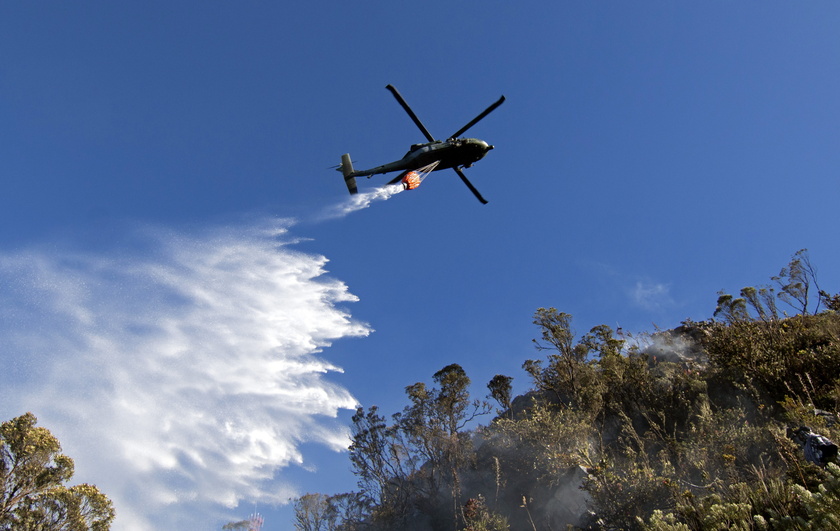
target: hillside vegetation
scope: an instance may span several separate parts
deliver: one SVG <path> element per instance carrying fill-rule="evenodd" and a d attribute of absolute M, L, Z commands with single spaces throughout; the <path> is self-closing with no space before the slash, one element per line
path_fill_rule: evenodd
<path fill-rule="evenodd" d="M 537 310 L 534 321 L 539 329 L 537 348 L 545 357 L 526 361 L 523 367 L 531 379 L 530 392 L 511 398 L 511 377 L 497 375 L 488 385 L 490 402 L 469 397 L 470 380 L 460 366 L 452 364 L 434 374 L 432 388 L 420 382 L 406 388 L 408 406 L 388 419 L 375 406 L 355 412 L 350 459 L 360 490 L 339 495 L 307 494 L 296 501 L 296 528 L 303 530 L 417 529 L 489 530 L 634 529 L 646 530 L 779 529 L 840 529 L 840 479 L 835 442 L 840 440 L 836 414 L 840 405 L 840 297 L 819 290 L 807 253 L 803 249 L 768 286 L 744 288 L 738 297 L 721 293 L 713 320 L 684 323 L 676 329 L 631 338 L 602 325 L 576 338 L 571 316 L 552 308 Z M 495 409 L 495 419 L 475 429 L 475 419 Z M 792 309 L 790 316 L 781 311 L 777 304 Z"/>

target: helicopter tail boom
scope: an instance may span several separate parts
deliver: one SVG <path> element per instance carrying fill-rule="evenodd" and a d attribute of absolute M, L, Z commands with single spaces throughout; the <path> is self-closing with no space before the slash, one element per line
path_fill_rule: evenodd
<path fill-rule="evenodd" d="M 358 192 L 352 161 L 349 154 L 344 154 L 341 158 L 341 162 L 339 169 L 342 173 L 349 192 L 352 195 Z"/>

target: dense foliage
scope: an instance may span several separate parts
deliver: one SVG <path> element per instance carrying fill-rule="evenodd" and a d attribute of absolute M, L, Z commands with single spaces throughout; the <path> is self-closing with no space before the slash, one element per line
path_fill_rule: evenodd
<path fill-rule="evenodd" d="M 511 378 L 499 374 L 488 385 L 491 397 L 499 406 L 498 415 L 486 426 L 468 429 L 476 416 L 489 411 L 489 403 L 470 399 L 468 378 L 461 367 L 452 364 L 435 374 L 436 389 L 419 382 L 406 389 L 410 405 L 387 420 L 376 407 L 358 410 L 353 420 L 352 466 L 359 478 L 359 491 L 335 496 L 308 494 L 297 501 L 297 528 L 310 530 L 401 529 L 529 530 L 546 529 L 707 530 L 718 529 L 840 529 L 840 468 L 836 466 L 840 426 L 835 412 L 840 408 L 840 298 L 819 290 L 806 251 L 799 251 L 774 280 L 776 287 L 745 288 L 738 298 L 721 293 L 714 321 L 688 322 L 673 330 L 632 338 L 600 325 L 577 339 L 570 316 L 553 308 L 537 310 L 534 321 L 541 333 L 536 345 L 547 357 L 524 362 L 533 387 L 526 395 L 511 399 Z M 791 306 L 794 315 L 788 316 L 777 307 L 776 300 Z"/>
<path fill-rule="evenodd" d="M 103 531 L 109 529 L 115 514 L 110 500 L 93 485 L 85 484 L 66 486 L 74 471 L 74 464 L 71 458 L 60 453 L 61 447 L 58 440 L 45 428 L 36 426 L 37 420 L 33 414 L 27 413 L 0 425 L 0 480 L 3 490 L 0 500 L 0 530 L 77 531 Z"/>

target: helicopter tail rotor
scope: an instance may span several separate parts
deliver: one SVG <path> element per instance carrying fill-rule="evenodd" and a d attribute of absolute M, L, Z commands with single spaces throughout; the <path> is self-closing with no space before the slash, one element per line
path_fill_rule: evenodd
<path fill-rule="evenodd" d="M 352 162 L 349 153 L 341 156 L 341 163 L 337 169 L 342 172 L 348 190 L 351 195 L 356 194 L 358 191 Z"/>

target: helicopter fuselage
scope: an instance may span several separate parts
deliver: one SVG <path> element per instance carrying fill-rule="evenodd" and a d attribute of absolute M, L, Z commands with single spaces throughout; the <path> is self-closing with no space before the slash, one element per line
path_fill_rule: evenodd
<path fill-rule="evenodd" d="M 419 169 L 434 163 L 439 162 L 434 171 L 443 169 L 468 167 L 485 156 L 494 147 L 483 140 L 471 138 L 456 138 L 443 141 L 437 141 L 412 145 L 410 149 L 402 159 L 370 169 L 354 171 L 348 176 L 354 177 L 369 176 L 397 171 L 410 171 Z"/>

